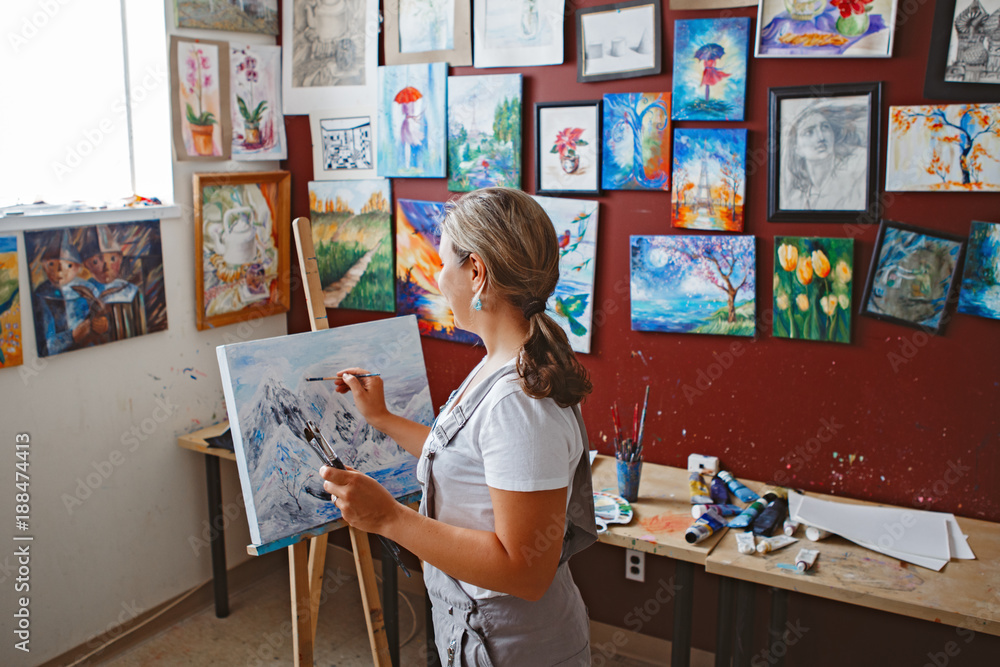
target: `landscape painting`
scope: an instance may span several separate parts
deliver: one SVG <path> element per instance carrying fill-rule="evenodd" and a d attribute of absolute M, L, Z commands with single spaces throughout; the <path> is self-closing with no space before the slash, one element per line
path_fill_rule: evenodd
<path fill-rule="evenodd" d="M 626 93 L 603 95 L 602 188 L 609 190 L 670 190 L 670 110 L 671 102 L 669 93 Z"/>
<path fill-rule="evenodd" d="M 854 240 L 845 238 L 786 237 L 776 236 L 775 240 L 774 309 L 773 332 L 774 337 L 851 343 L 851 324 L 853 273 L 853 252 Z"/>
<path fill-rule="evenodd" d="M 745 201 L 747 129 L 677 129 L 674 134 L 673 163 L 673 184 L 671 208 L 672 226 L 679 228 L 738 232 L 743 230 Z"/>
<path fill-rule="evenodd" d="M 448 64 L 436 63 L 379 67 L 378 138 L 378 175 L 382 177 L 444 177 L 446 148 L 446 89 Z"/>
<path fill-rule="evenodd" d="M 631 236 L 630 287 L 632 330 L 746 336 L 753 336 L 755 329 L 755 239 L 751 236 L 729 235 L 695 236 L 673 235 L 669 236 Z"/>
<path fill-rule="evenodd" d="M 278 0 L 174 0 L 176 25 L 180 28 L 196 28 L 273 35 L 279 34 L 278 17 Z"/>
<path fill-rule="evenodd" d="M 750 24 L 750 18 L 724 18 L 720 19 L 692 19 L 675 21 L 673 77 L 672 95 L 673 99 L 672 118 L 678 120 L 740 121 L 744 118 Z"/>
<path fill-rule="evenodd" d="M 395 310 L 390 193 L 390 181 L 386 179 L 344 181 L 315 181 L 309 183 L 310 217 L 314 247 L 323 293 L 323 301 L 326 308 L 345 308 L 389 312 Z"/>
<path fill-rule="evenodd" d="M 453 191 L 468 191 L 493 185 L 520 188 L 522 74 L 506 74 L 502 75 L 454 76 L 448 77 L 448 190 Z"/>
<path fill-rule="evenodd" d="M 441 269 L 439 225 L 445 216 L 445 204 L 441 202 L 396 199 L 396 279 L 397 311 L 399 315 L 416 314 L 421 335 L 466 343 L 475 343 L 480 340 L 476 335 L 456 327 L 452 312 L 438 285 L 437 278 Z"/>
<path fill-rule="evenodd" d="M 886 191 L 953 191 L 957 192 L 1000 191 L 1000 104 L 958 104 L 948 105 L 891 106 L 886 181 Z"/>
<path fill-rule="evenodd" d="M 0 236 L 0 368 L 19 366 L 23 361 L 20 297 L 19 286 L 18 254 L 17 250 L 18 244 L 16 236 Z"/>
<path fill-rule="evenodd" d="M 560 277 L 554 292 L 547 301 L 546 311 L 565 331 L 574 352 L 589 353 L 592 328 L 595 268 L 594 263 L 597 249 L 598 201 L 535 196 L 534 198 L 548 214 L 557 234 L 560 255 L 559 262 Z"/>
<path fill-rule="evenodd" d="M 280 160 L 288 157 L 281 97 L 280 68 L 281 48 L 277 46 L 257 45 L 247 45 L 242 47 L 230 46 L 230 107 L 232 123 L 232 158 L 236 160 Z"/>
<path fill-rule="evenodd" d="M 1000 320 L 1000 224 L 973 220 L 967 245 L 967 251 L 958 307 L 958 312 Z"/>
<path fill-rule="evenodd" d="M 757 20 L 756 57 L 834 58 L 845 57 L 889 57 L 892 53 L 897 0 L 760 0 Z"/>
<path fill-rule="evenodd" d="M 312 420 L 345 464 L 376 478 L 396 499 L 414 500 L 420 492 L 415 473 L 417 459 L 367 423 L 358 412 L 350 395 L 336 393 L 333 381 L 308 379 L 330 377 L 346 367 L 360 367 L 382 375 L 387 406 L 393 413 L 429 426 L 434 417 L 415 317 L 389 319 L 217 347 L 217 354 L 252 542 L 256 545 L 268 544 L 317 529 L 342 517 L 340 512 L 324 490 L 318 471 L 323 462 L 303 437 L 307 423 Z"/>

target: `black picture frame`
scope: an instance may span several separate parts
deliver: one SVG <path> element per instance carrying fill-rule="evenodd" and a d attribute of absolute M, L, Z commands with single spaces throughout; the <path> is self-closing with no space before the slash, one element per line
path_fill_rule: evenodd
<path fill-rule="evenodd" d="M 942 335 L 945 326 L 950 319 L 952 308 L 957 302 L 961 280 L 961 273 L 967 240 L 957 235 L 895 221 L 883 219 L 879 227 L 864 289 L 858 310 L 860 315 L 918 329 L 934 335 Z M 957 244 L 959 247 L 954 266 L 951 271 L 939 320 L 936 326 L 926 325 L 916 321 L 872 310 L 870 304 L 875 277 L 880 267 L 884 246 L 886 229 L 897 229 Z M 915 273 L 907 271 L 911 276 Z"/>
<path fill-rule="evenodd" d="M 662 11 L 661 0 L 627 0 L 629 1 L 578 9 L 576 12 L 577 82 L 596 82 L 661 74 L 662 68 Z M 589 55 L 587 46 L 585 24 L 591 21 L 609 21 L 612 14 L 619 16 L 621 10 L 641 7 L 653 7 L 654 19 L 651 26 L 643 26 L 643 31 L 637 33 L 639 36 L 636 48 L 625 44 L 626 37 L 617 37 L 609 42 L 608 57 L 619 58 L 631 51 L 642 53 L 651 46 L 645 41 L 651 36 L 653 40 L 651 64 L 646 67 L 629 68 L 628 61 L 621 62 L 622 69 L 613 70 L 587 73 L 589 62 L 597 59 L 606 60 L 602 41 L 596 44 L 592 39 Z M 648 33 L 647 28 L 652 28 L 652 34 Z M 629 34 L 630 39 L 635 34 Z"/>
<path fill-rule="evenodd" d="M 968 102 L 1000 102 L 1000 84 L 945 81 L 947 62 L 954 22 L 954 14 L 959 0 L 937 0 L 931 38 L 928 51 L 928 57 L 923 94 L 925 99 Z"/>
<path fill-rule="evenodd" d="M 538 102 L 534 104 L 535 120 L 535 193 L 539 195 L 562 195 L 567 194 L 602 195 L 601 163 L 603 142 L 603 112 L 601 99 L 561 102 Z M 549 112 L 555 112 L 561 109 L 589 107 L 594 113 L 593 123 L 594 135 L 588 145 L 593 147 L 592 163 L 594 188 L 554 187 L 550 179 L 545 178 L 545 163 L 550 161 L 545 158 L 556 151 L 549 147 L 550 139 L 545 132 L 547 123 L 542 121 Z"/>
<path fill-rule="evenodd" d="M 881 113 L 882 81 L 871 82 L 770 88 L 768 120 L 768 220 L 772 222 L 797 222 L 878 224 L 881 209 L 878 188 L 880 180 Z M 789 191 L 792 182 L 800 183 L 808 177 L 806 168 L 793 158 L 786 159 L 785 148 L 783 138 L 790 134 L 798 120 L 803 120 L 814 111 L 823 114 L 837 144 L 833 148 L 834 173 L 838 178 L 849 177 L 848 165 L 859 171 L 859 163 L 865 165 L 866 172 L 853 179 L 853 187 L 846 187 L 844 182 L 833 184 L 826 182 L 825 193 L 822 183 L 819 195 L 812 195 L 810 184 L 802 197 L 817 196 L 819 202 L 826 202 L 836 194 L 856 199 L 857 188 L 864 186 L 863 205 L 846 208 L 799 206 L 782 205 L 782 182 Z M 851 147 L 851 143 L 861 141 L 856 132 L 847 126 L 847 122 L 858 123 L 863 119 L 867 122 L 867 147 L 857 145 L 839 157 L 835 154 L 841 144 Z M 865 113 L 844 104 L 837 104 L 837 99 L 866 96 L 867 109 Z M 784 102 L 813 100 L 794 113 L 782 114 Z"/>

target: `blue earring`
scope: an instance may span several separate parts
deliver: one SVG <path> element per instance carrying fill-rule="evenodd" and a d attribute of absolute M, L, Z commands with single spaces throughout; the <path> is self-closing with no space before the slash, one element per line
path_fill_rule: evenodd
<path fill-rule="evenodd" d="M 481 299 L 477 296 L 473 304 L 474 309 L 477 311 L 481 311 L 482 309 L 482 304 Z"/>

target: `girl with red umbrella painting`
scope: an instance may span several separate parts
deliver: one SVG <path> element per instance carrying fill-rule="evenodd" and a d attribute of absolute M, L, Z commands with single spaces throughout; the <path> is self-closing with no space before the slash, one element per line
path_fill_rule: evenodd
<path fill-rule="evenodd" d="M 425 120 L 423 114 L 423 105 L 420 101 L 423 97 L 419 90 L 410 85 L 397 92 L 394 98 L 394 102 L 400 105 L 400 109 L 403 117 L 400 126 L 400 138 L 404 148 L 404 168 L 415 168 L 415 155 L 422 146 L 426 135 L 425 128 Z"/>
<path fill-rule="evenodd" d="M 716 61 L 726 53 L 721 45 L 714 43 L 710 43 L 704 45 L 697 50 L 694 57 L 704 62 L 704 69 L 701 81 L 701 85 L 705 85 L 705 102 L 709 101 L 710 88 L 731 75 L 716 68 Z"/>

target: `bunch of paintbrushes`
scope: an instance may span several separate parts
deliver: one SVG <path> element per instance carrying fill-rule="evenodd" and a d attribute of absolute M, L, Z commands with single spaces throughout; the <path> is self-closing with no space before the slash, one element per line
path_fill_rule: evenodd
<path fill-rule="evenodd" d="M 643 437 L 650 387 L 647 385 L 641 412 L 637 403 L 635 407 L 633 421 L 632 438 L 623 437 L 619 412 L 616 403 L 611 408 L 615 435 L 614 439 L 615 455 L 618 460 L 633 462 L 642 460 Z"/>

